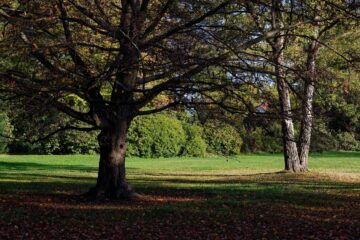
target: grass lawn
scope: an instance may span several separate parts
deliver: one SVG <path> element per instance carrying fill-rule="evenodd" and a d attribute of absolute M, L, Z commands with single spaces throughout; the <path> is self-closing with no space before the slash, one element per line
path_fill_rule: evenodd
<path fill-rule="evenodd" d="M 360 239 L 360 153 L 327 153 L 325 154 L 313 154 L 310 159 L 311 172 L 296 175 L 282 172 L 283 162 L 282 155 L 256 154 L 227 157 L 148 159 L 131 158 L 127 159 L 128 178 L 138 192 L 145 195 L 141 200 L 131 201 L 108 201 L 99 203 L 89 202 L 79 194 L 86 192 L 96 181 L 98 157 L 81 155 L 65 156 L 46 156 L 34 155 L 20 156 L 0 155 L 0 239 L 356 239 Z"/>

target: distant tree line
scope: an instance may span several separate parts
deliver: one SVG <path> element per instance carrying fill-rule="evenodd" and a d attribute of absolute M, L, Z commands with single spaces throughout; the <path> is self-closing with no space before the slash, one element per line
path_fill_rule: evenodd
<path fill-rule="evenodd" d="M 223 156 L 254 152 L 278 153 L 282 152 L 281 127 L 277 120 L 261 119 L 252 119 L 248 116 L 239 116 L 227 122 L 223 122 L 215 114 L 213 118 L 208 117 L 208 121 L 201 121 L 196 113 L 183 110 L 181 111 L 168 111 L 135 119 L 129 131 L 128 140 L 129 144 L 127 156 L 154 158 L 161 157 L 187 156 L 192 157 L 212 155 L 218 155 Z M 1 153 L 22 154 L 98 154 L 99 150 L 96 137 L 99 134 L 95 131 L 75 131 L 61 132 L 51 137 L 38 141 L 42 136 L 41 132 L 36 133 L 21 119 L 11 119 L 3 112 L 0 116 L 0 130 L 1 134 L 0 149 Z M 337 108 L 333 107 L 330 111 L 329 116 L 323 116 L 316 119 L 311 147 L 311 151 L 316 152 L 345 150 L 350 151 L 360 151 L 360 112 L 355 105 L 347 104 Z M 25 129 L 31 136 L 24 135 Z M 43 124 L 47 125 L 45 120 Z"/>

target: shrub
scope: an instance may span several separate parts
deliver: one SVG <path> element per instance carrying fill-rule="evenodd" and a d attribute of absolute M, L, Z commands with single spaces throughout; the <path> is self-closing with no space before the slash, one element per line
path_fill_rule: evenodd
<path fill-rule="evenodd" d="M 327 130 L 323 124 L 319 124 L 318 123 L 317 128 L 314 129 L 311 139 L 311 151 L 316 152 L 330 151 L 334 151 L 339 150 L 339 144 L 338 140 L 332 133 Z"/>
<path fill-rule="evenodd" d="M 230 125 L 222 123 L 208 122 L 210 123 L 205 124 L 204 129 L 204 138 L 208 146 L 207 151 L 211 153 L 225 155 L 230 155 L 239 154 L 241 149 L 242 141 L 241 136 L 235 128 Z"/>
<path fill-rule="evenodd" d="M 98 151 L 98 144 L 96 138 L 98 132 L 64 131 L 66 132 L 61 132 L 51 137 L 35 143 L 29 142 L 39 138 L 38 134 L 32 137 L 34 138 L 30 140 L 28 136 L 22 136 L 18 135 L 16 140 L 13 140 L 9 146 L 9 151 L 12 153 L 21 153 L 44 154 L 92 154 Z"/>
<path fill-rule="evenodd" d="M 12 127 L 10 122 L 9 119 L 6 114 L 2 113 L 0 113 L 0 153 L 4 153 L 7 152 L 8 148 L 8 144 L 10 143 L 12 135 Z"/>
<path fill-rule="evenodd" d="M 77 131 L 68 131 L 61 133 L 59 136 L 59 150 L 54 152 L 56 153 L 69 154 L 93 154 L 99 151 L 98 146 L 97 138 L 98 132 L 96 131 L 87 132 Z"/>
<path fill-rule="evenodd" d="M 339 145 L 339 149 L 344 150 L 352 151 L 356 151 L 360 149 L 359 141 L 357 141 L 353 133 L 347 132 L 342 132 L 337 134 L 337 138 Z"/>
<path fill-rule="evenodd" d="M 188 123 L 183 123 L 183 127 L 186 133 L 186 141 L 183 148 L 182 155 L 185 156 L 204 156 L 206 152 L 207 145 L 205 141 L 202 136 L 203 134 L 203 128 L 197 125 Z"/>
<path fill-rule="evenodd" d="M 277 153 L 283 150 L 281 137 L 280 132 L 281 134 L 281 128 L 280 130 L 276 124 L 272 128 L 267 131 L 260 127 L 259 127 L 254 130 L 250 131 L 242 130 L 241 135 L 243 140 L 242 151 L 245 152 L 262 152 Z"/>
<path fill-rule="evenodd" d="M 282 141 L 280 137 L 273 137 L 265 135 L 262 139 L 262 146 L 261 151 L 264 152 L 275 153 L 279 153 L 283 151 Z"/>
<path fill-rule="evenodd" d="M 128 155 L 132 156 L 149 157 L 170 157 L 179 155 L 185 142 L 186 138 L 185 132 L 180 121 L 175 118 L 161 114 L 138 117 L 134 120 L 129 130 L 128 137 Z"/>
<path fill-rule="evenodd" d="M 42 154 L 50 154 L 59 151 L 59 140 L 55 137 L 50 138 L 39 142 L 33 143 L 32 143 L 26 138 L 22 138 L 18 137 L 16 140 L 12 141 L 9 145 L 9 152 L 12 153 L 21 153 Z"/>

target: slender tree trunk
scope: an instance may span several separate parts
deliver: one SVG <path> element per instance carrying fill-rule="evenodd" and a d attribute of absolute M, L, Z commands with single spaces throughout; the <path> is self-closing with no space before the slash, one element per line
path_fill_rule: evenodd
<path fill-rule="evenodd" d="M 131 186 L 126 181 L 125 158 L 126 150 L 127 146 L 126 141 L 126 136 L 130 122 L 126 119 L 123 119 L 118 122 L 117 126 L 113 129 L 102 130 L 98 137 L 98 140 L 100 148 L 100 156 L 98 176 L 96 187 L 90 191 L 91 197 L 97 199 L 108 198 L 128 198 L 132 197 L 134 193 Z"/>
<path fill-rule="evenodd" d="M 298 152 L 296 143 L 295 139 L 294 126 L 292 116 L 291 106 L 291 102 L 289 88 L 284 77 L 285 76 L 280 66 L 276 66 L 277 78 L 277 88 L 279 96 L 281 115 L 283 144 L 284 152 L 285 170 L 296 172 L 300 172 L 300 164 Z"/>
<path fill-rule="evenodd" d="M 308 158 L 310 147 L 312 129 L 313 117 L 312 105 L 314 92 L 314 87 L 313 83 L 306 83 L 305 86 L 304 100 L 303 101 L 302 112 L 303 116 L 301 125 L 300 148 L 300 159 L 301 171 L 308 171 Z"/>
<path fill-rule="evenodd" d="M 279 32 L 276 37 L 272 40 L 268 41 L 272 48 L 273 54 L 272 59 L 275 67 L 276 81 L 278 94 L 280 105 L 283 144 L 284 152 L 285 170 L 295 172 L 300 172 L 300 163 L 297 146 L 295 139 L 294 127 L 292 115 L 291 102 L 290 93 L 288 84 L 286 80 L 286 74 L 283 66 L 285 66 L 283 50 L 286 48 L 286 41 L 285 36 L 283 32 Z M 282 2 L 273 0 L 272 3 L 272 28 L 276 30 L 284 28 L 284 22 L 282 8 Z"/>
<path fill-rule="evenodd" d="M 316 63 L 317 47 L 317 43 L 314 39 L 310 46 L 308 53 L 307 62 L 306 66 L 307 66 L 306 78 L 304 88 L 304 93 L 302 107 L 302 116 L 300 136 L 300 159 L 301 171 L 308 171 L 308 158 L 310 147 L 312 130 L 313 118 L 313 104 L 314 90 L 314 86 L 316 75 Z"/>

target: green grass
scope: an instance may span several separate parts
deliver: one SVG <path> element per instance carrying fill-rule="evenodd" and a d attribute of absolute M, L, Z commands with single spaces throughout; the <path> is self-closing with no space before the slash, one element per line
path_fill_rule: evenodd
<path fill-rule="evenodd" d="M 283 173 L 283 157 L 277 154 L 254 154 L 229 157 L 175 158 L 145 159 L 127 158 L 127 172 L 129 181 L 137 191 L 145 195 L 144 199 L 135 202 L 111 201 L 100 203 L 86 202 L 80 195 L 96 183 L 98 156 L 70 155 L 65 156 L 15 155 L 0 155 L 0 214 L 0 239 L 15 238 L 34 235 L 35 239 L 45 237 L 35 229 L 46 229 L 51 238 L 77 238 L 111 238 L 115 232 L 128 239 L 141 239 L 174 238 L 174 234 L 181 239 L 240 239 L 282 239 L 286 238 L 303 239 L 312 236 L 316 239 L 330 239 L 343 236 L 347 239 L 357 239 L 360 235 L 360 153 L 350 152 L 337 152 L 335 153 L 312 154 L 310 158 L 310 173 L 295 174 Z"/>

